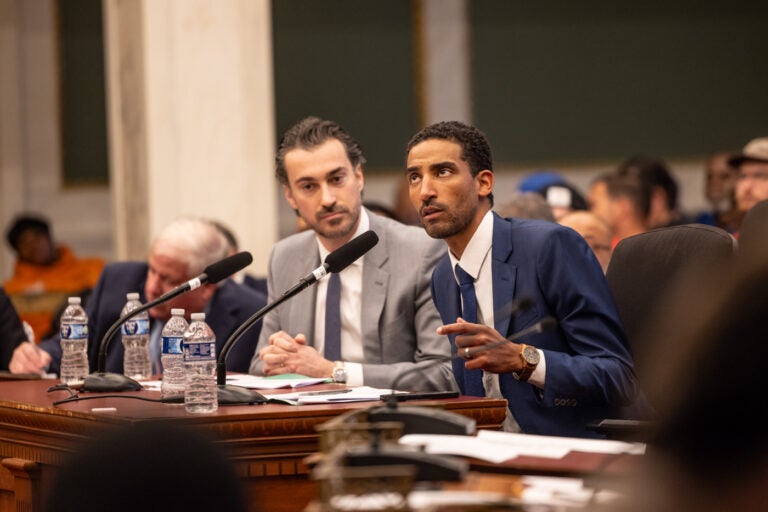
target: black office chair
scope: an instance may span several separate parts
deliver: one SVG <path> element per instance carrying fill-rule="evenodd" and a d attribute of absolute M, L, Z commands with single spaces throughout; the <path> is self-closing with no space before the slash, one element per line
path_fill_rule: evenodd
<path fill-rule="evenodd" d="M 606 273 L 607 280 L 614 297 L 636 364 L 643 365 L 643 357 L 647 351 L 642 340 L 643 332 L 658 313 L 658 309 L 664 307 L 664 298 L 685 274 L 695 273 L 705 280 L 710 272 L 727 272 L 723 266 L 729 262 L 738 245 L 733 236 L 721 228 L 699 224 L 684 224 L 652 230 L 621 240 L 615 248 Z M 638 373 L 642 373 L 642 368 L 637 367 Z"/>
<path fill-rule="evenodd" d="M 606 277 L 617 306 L 633 356 L 641 388 L 647 374 L 653 371 L 652 364 L 645 359 L 658 348 L 656 344 L 674 341 L 646 337 L 645 332 L 653 325 L 661 311 L 666 308 L 665 302 L 682 280 L 692 278 L 706 279 L 713 272 L 728 272 L 724 267 L 731 259 L 737 246 L 734 237 L 724 230 L 716 227 L 699 224 L 686 224 L 656 229 L 623 239 L 616 246 L 606 273 Z M 641 441 L 649 424 L 618 420 L 605 420 L 590 426 L 613 438 L 631 438 Z M 630 414 L 648 411 L 653 403 L 640 403 Z M 639 400 L 646 402 L 644 394 Z"/>

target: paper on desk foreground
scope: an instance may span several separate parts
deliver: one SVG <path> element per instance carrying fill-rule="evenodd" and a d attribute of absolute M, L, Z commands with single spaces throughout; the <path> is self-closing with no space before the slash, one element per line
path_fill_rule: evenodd
<path fill-rule="evenodd" d="M 227 384 L 239 386 L 252 389 L 274 389 L 297 388 L 319 384 L 333 382 L 330 378 L 312 378 L 297 374 L 286 374 L 269 377 L 262 377 L 246 374 L 232 374 L 226 376 Z M 147 380 L 140 382 L 144 388 L 151 390 L 160 390 L 161 380 Z"/>
<path fill-rule="evenodd" d="M 334 395 L 331 390 L 318 394 L 311 392 L 305 392 L 285 393 L 269 395 L 264 395 L 271 401 L 277 401 L 296 405 L 309 404 L 321 404 L 351 402 L 370 401 L 379 401 L 382 395 L 388 395 L 394 392 L 389 389 L 382 389 L 365 386 L 345 389 Z"/>
<path fill-rule="evenodd" d="M 479 430 L 476 436 L 456 436 L 421 434 L 411 434 L 403 436 L 399 439 L 400 444 L 423 446 L 426 452 L 438 454 L 467 456 L 495 463 L 499 463 L 520 456 L 530 456 L 559 459 L 572 451 L 613 454 L 644 454 L 646 444 L 606 440 L 533 435 L 485 430 Z"/>

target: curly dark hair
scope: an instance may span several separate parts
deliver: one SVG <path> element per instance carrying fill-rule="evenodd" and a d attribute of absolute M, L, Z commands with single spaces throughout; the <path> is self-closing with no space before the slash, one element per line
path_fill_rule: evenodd
<path fill-rule="evenodd" d="M 461 145 L 462 151 L 461 158 L 469 164 L 471 175 L 476 176 L 481 170 L 488 170 L 493 172 L 492 152 L 486 135 L 477 128 L 458 121 L 443 121 L 426 126 L 412 137 L 406 145 L 406 158 L 414 146 L 429 139 L 437 139 L 453 141 Z M 493 206 L 493 194 L 488 195 L 491 206 Z"/>

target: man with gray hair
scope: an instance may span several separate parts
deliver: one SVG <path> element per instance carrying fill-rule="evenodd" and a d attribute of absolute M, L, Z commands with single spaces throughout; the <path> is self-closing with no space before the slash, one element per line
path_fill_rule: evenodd
<path fill-rule="evenodd" d="M 203 218 L 181 217 L 165 227 L 154 239 L 147 262 L 120 262 L 106 265 L 86 305 L 89 322 L 88 358 L 91 372 L 96 370 L 100 343 L 105 333 L 118 318 L 125 303 L 127 293 L 138 292 L 142 303 L 152 301 L 203 272 L 205 267 L 226 257 L 228 253 L 228 243 L 212 221 Z M 160 374 L 160 336 L 164 323 L 171 317 L 171 308 L 184 308 L 187 317 L 196 312 L 205 312 L 207 321 L 216 335 L 217 354 L 229 336 L 247 319 L 266 304 L 265 295 L 227 279 L 217 284 L 207 284 L 149 309 L 151 338 L 150 347 L 153 363 L 153 373 Z M 24 342 L 14 351 L 9 370 L 15 373 L 27 372 L 38 373 L 47 368 L 49 372 L 58 373 L 61 356 L 59 336 L 55 336 L 41 342 L 39 346 Z M 247 372 L 259 335 L 260 323 L 247 331 L 228 355 L 227 368 L 232 371 Z M 106 372 L 123 373 L 123 347 L 119 340 L 111 340 L 107 353 Z"/>

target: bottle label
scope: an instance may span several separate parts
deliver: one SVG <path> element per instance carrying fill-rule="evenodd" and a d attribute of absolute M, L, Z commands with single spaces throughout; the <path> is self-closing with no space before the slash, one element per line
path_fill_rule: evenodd
<path fill-rule="evenodd" d="M 205 361 L 215 359 L 215 342 L 204 342 L 200 343 L 187 343 L 183 344 L 184 360 L 187 361 Z"/>
<path fill-rule="evenodd" d="M 88 324 L 63 324 L 62 322 L 60 329 L 60 335 L 61 339 L 76 340 L 88 339 Z"/>
<path fill-rule="evenodd" d="M 183 354 L 182 345 L 183 337 L 179 336 L 163 336 L 162 341 L 162 354 L 171 354 L 178 355 Z"/>
<path fill-rule="evenodd" d="M 129 319 L 123 323 L 122 328 L 122 335 L 149 335 L 149 319 Z"/>

